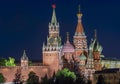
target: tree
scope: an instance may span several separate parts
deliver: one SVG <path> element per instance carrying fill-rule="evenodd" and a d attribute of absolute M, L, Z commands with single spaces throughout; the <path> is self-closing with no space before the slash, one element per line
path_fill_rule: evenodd
<path fill-rule="evenodd" d="M 23 82 L 21 73 L 21 69 L 17 69 L 16 73 L 15 74 L 15 79 L 12 81 L 16 84 L 22 84 Z"/>
<path fill-rule="evenodd" d="M 0 74 L 0 83 L 4 83 L 5 82 L 5 78 L 1 72 Z"/>
<path fill-rule="evenodd" d="M 32 70 L 28 75 L 28 78 L 26 82 L 28 83 L 26 84 L 41 84 L 39 82 L 39 78 L 36 74 L 36 72 L 35 74 Z"/>
<path fill-rule="evenodd" d="M 39 84 L 49 84 L 49 80 L 46 74 L 45 76 L 41 78 L 41 83 Z"/>
<path fill-rule="evenodd" d="M 5 66 L 16 66 L 15 61 L 15 59 L 11 57 L 9 57 L 8 61 L 6 58 L 5 61 Z"/>
<path fill-rule="evenodd" d="M 76 77 L 75 73 L 70 71 L 69 69 L 65 68 L 63 70 L 59 70 L 56 75 L 55 78 L 56 76 L 56 84 L 73 84 L 75 82 L 76 78 Z"/>
<path fill-rule="evenodd" d="M 28 61 L 28 65 L 31 66 L 33 65 L 32 61 Z"/>
<path fill-rule="evenodd" d="M 63 70 L 59 70 L 56 75 L 56 77 L 58 77 L 62 76 L 66 78 L 68 77 L 74 79 L 72 80 L 76 80 L 76 76 L 75 73 L 70 71 L 69 69 L 65 68 Z"/>
<path fill-rule="evenodd" d="M 79 74 L 78 76 L 77 74 L 77 78 L 75 84 L 87 84 L 88 81 L 87 78 L 86 79 L 83 75 Z M 88 82 L 88 84 L 89 84 L 89 83 Z"/>
<path fill-rule="evenodd" d="M 5 58 L 1 58 L 0 61 L 0 66 L 5 66 Z"/>
<path fill-rule="evenodd" d="M 97 84 L 105 84 L 103 75 L 99 75 L 98 78 Z"/>

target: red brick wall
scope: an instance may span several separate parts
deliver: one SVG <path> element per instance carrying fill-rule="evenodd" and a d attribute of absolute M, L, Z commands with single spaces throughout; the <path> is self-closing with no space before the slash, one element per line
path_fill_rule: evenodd
<path fill-rule="evenodd" d="M 31 67 L 27 67 L 29 68 L 25 70 L 23 69 L 22 68 L 21 73 L 25 81 L 27 80 L 29 72 L 31 71 L 35 72 L 38 77 L 39 75 L 39 78 L 44 77 L 47 73 L 48 77 L 50 75 L 49 70 L 49 66 L 29 66 Z M 6 82 L 12 82 L 13 80 L 14 78 L 15 80 L 15 74 L 18 68 L 19 70 L 20 66 L 15 66 L 17 67 L 1 67 L 0 69 L 0 73 L 2 73 L 6 79 Z"/>

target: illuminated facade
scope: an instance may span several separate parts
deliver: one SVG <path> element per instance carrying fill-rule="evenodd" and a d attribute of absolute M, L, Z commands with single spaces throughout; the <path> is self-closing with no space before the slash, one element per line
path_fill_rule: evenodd
<path fill-rule="evenodd" d="M 79 73 L 79 71 L 84 75 L 87 77 L 94 73 L 97 70 L 101 70 L 102 68 L 101 61 L 102 51 L 103 48 L 102 47 L 99 43 L 97 37 L 97 33 L 95 29 L 95 33 L 93 41 L 92 39 L 89 47 L 89 50 L 87 44 L 87 39 L 85 34 L 83 25 L 82 24 L 82 13 L 80 12 L 80 8 L 79 6 L 79 11 L 77 15 L 78 19 L 78 23 L 77 24 L 75 33 L 73 37 L 73 43 L 72 45 L 69 41 L 69 38 L 67 34 L 67 40 L 65 44 L 64 43 L 63 47 L 61 51 L 62 51 L 62 56 L 64 59 L 65 60 L 66 58 L 66 62 L 62 65 L 65 67 L 65 66 L 68 68 L 68 66 L 67 67 L 66 64 L 67 65 L 72 66 L 69 68 L 72 70 L 71 68 L 72 67 L 76 67 L 75 68 L 77 67 L 77 69 L 74 70 L 77 70 Z"/>
<path fill-rule="evenodd" d="M 111 68 L 120 68 L 120 60 L 118 59 L 102 59 L 101 63 L 104 70 L 105 67 L 106 69 Z"/>
<path fill-rule="evenodd" d="M 73 43 L 70 43 L 69 38 L 69 33 L 67 33 L 67 37 L 66 41 L 64 45 L 61 44 L 61 38 L 59 34 L 60 33 L 59 22 L 57 21 L 55 9 L 56 8 L 54 4 L 53 7 L 53 12 L 51 21 L 48 26 L 49 27 L 48 32 L 47 40 L 46 44 L 44 41 L 42 49 L 43 62 L 42 63 L 38 63 L 37 65 L 33 63 L 33 66 L 29 66 L 28 63 L 28 58 L 25 51 L 24 50 L 23 55 L 21 58 L 21 64 L 20 66 L 12 67 L 1 67 L 0 69 L 0 73 L 3 73 L 7 81 L 13 81 L 15 73 L 16 73 L 17 69 L 20 69 L 22 74 L 23 79 L 25 82 L 27 78 L 30 71 L 34 71 L 40 78 L 46 75 L 49 77 L 51 77 L 52 76 L 54 72 L 56 72 L 61 69 L 66 67 L 73 71 L 77 72 L 81 72 L 84 76 L 88 77 L 92 76 L 92 75 L 95 71 L 100 70 L 102 69 L 103 65 L 108 66 L 106 62 L 108 61 L 101 60 L 102 54 L 102 47 L 99 43 L 97 38 L 97 34 L 95 30 L 95 33 L 93 41 L 92 39 L 90 45 L 88 49 L 86 34 L 85 36 L 84 28 L 82 24 L 82 14 L 79 6 L 79 11 L 77 15 L 78 19 L 78 22 L 76 28 L 75 33 L 73 37 Z M 120 65 L 115 65 L 119 67 Z M 114 62 L 111 63 L 114 64 Z M 108 63 L 109 65 L 109 62 Z"/>
<path fill-rule="evenodd" d="M 47 38 L 47 44 L 45 44 L 47 45 L 43 44 L 42 54 L 43 52 L 43 65 L 45 65 L 46 67 L 46 65 L 50 66 L 51 71 L 55 71 L 55 72 L 59 69 L 59 65 L 60 61 L 59 63 L 60 60 L 59 60 L 61 48 L 61 37 L 59 35 L 59 22 L 57 22 L 56 14 L 55 11 L 55 7 L 56 9 L 55 5 L 51 6 L 53 7 L 53 11 L 51 23 L 50 21 L 49 26 L 49 34 Z"/>

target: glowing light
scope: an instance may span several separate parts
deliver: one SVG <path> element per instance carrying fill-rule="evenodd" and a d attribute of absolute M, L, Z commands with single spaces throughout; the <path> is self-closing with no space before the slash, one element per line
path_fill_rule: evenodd
<path fill-rule="evenodd" d="M 55 3 L 54 5 L 53 3 L 52 8 L 54 8 L 55 10 L 56 6 Z"/>

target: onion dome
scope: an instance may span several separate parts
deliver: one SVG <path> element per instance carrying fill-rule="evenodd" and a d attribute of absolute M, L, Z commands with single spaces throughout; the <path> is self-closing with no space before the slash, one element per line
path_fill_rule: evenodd
<path fill-rule="evenodd" d="M 103 48 L 99 43 L 97 39 L 96 29 L 95 31 L 95 35 L 94 38 L 95 36 L 94 40 L 90 45 L 89 49 L 93 51 L 96 51 L 101 53 L 103 49 Z"/>
<path fill-rule="evenodd" d="M 74 45 L 70 44 L 69 39 L 69 33 L 67 31 L 67 40 L 62 49 L 63 54 L 64 53 L 69 52 L 74 52 L 75 51 L 73 46 Z"/>
<path fill-rule="evenodd" d="M 76 29 L 75 35 L 80 35 L 84 34 L 84 31 L 81 18 L 82 18 L 82 13 L 80 11 L 80 4 L 79 7 L 79 11 L 77 15 L 78 19 L 78 23 Z"/>
<path fill-rule="evenodd" d="M 94 43 L 93 51 L 95 51 L 102 52 L 103 48 L 99 43 L 95 37 L 93 44 Z"/>
<path fill-rule="evenodd" d="M 89 48 L 90 51 L 93 51 L 94 43 L 93 44 L 93 39 L 91 39 L 91 42 Z"/>
<path fill-rule="evenodd" d="M 21 60 L 28 60 L 28 58 L 24 49 L 23 56 L 22 55 Z"/>
<path fill-rule="evenodd" d="M 83 54 L 79 56 L 79 59 L 82 60 L 86 60 L 87 59 L 85 55 L 82 53 Z"/>

